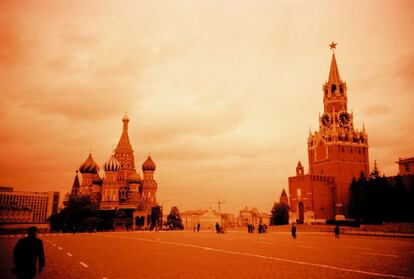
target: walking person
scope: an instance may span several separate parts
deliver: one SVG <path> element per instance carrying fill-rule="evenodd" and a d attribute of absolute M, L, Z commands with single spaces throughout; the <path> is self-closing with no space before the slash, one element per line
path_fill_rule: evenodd
<path fill-rule="evenodd" d="M 294 222 L 292 225 L 291 231 L 293 239 L 296 239 L 296 225 Z"/>
<path fill-rule="evenodd" d="M 201 231 L 200 230 L 200 223 L 197 223 L 197 232 Z"/>
<path fill-rule="evenodd" d="M 340 229 L 338 225 L 336 225 L 334 229 L 335 237 L 336 238 L 338 238 L 339 240 Z"/>
<path fill-rule="evenodd" d="M 220 233 L 220 224 L 219 226 L 218 221 L 215 226 L 216 232 L 219 233 Z"/>
<path fill-rule="evenodd" d="M 33 226 L 28 228 L 28 236 L 23 238 L 19 239 L 13 251 L 13 262 L 15 266 L 12 270 L 13 274 L 17 275 L 17 279 L 31 279 L 36 276 L 36 266 L 38 260 L 38 271 L 40 274 L 45 266 L 45 258 L 42 240 L 38 239 L 36 236 L 37 228 Z"/>

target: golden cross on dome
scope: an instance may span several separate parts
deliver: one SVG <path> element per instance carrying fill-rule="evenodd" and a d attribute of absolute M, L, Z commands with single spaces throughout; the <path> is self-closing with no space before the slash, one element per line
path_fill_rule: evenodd
<path fill-rule="evenodd" d="M 95 150 L 92 149 L 92 144 L 90 144 L 89 153 L 91 153 Z"/>
<path fill-rule="evenodd" d="M 337 43 L 335 43 L 332 41 L 333 42 L 329 45 L 330 47 L 330 49 L 336 49 L 336 47 Z"/>

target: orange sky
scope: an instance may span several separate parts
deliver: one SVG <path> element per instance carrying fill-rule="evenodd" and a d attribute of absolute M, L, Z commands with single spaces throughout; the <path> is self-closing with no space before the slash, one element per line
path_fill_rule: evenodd
<path fill-rule="evenodd" d="M 219 1 L 22 1 L 0 2 L 0 154 L 0 185 L 13 186 L 16 190 L 69 191 L 77 168 L 86 158 L 91 144 L 95 160 L 101 165 L 108 159 L 121 134 L 121 119 L 126 109 L 130 118 L 130 137 L 135 153 L 136 164 L 140 166 L 150 151 L 157 165 L 158 199 L 167 207 L 178 205 L 181 210 L 209 207 L 207 202 L 220 198 L 227 201 L 222 210 L 235 213 L 245 205 L 269 212 L 273 202 L 287 186 L 287 177 L 295 174 L 296 163 L 300 159 L 307 169 L 306 141 L 309 128 L 318 129 L 318 113 L 322 111 L 322 85 L 328 77 L 331 55 L 328 44 L 333 40 L 339 43 L 336 53 L 341 78 L 348 84 L 349 108 L 353 110 L 356 127 L 361 128 L 364 121 L 369 137 L 371 166 L 374 159 L 386 175 L 396 175 L 398 157 L 414 156 L 414 128 L 413 119 L 414 97 L 414 3 L 409 1 Z"/>

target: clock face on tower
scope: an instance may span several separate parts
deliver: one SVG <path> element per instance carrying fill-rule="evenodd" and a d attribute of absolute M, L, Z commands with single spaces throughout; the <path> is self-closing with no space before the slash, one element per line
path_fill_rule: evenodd
<path fill-rule="evenodd" d="M 332 116 L 328 113 L 324 113 L 320 119 L 322 126 L 327 127 L 329 127 L 331 125 L 332 121 Z"/>
<path fill-rule="evenodd" d="M 346 127 L 350 125 L 351 121 L 351 116 L 348 112 L 344 111 L 341 111 L 338 115 L 338 121 L 341 126 Z"/>

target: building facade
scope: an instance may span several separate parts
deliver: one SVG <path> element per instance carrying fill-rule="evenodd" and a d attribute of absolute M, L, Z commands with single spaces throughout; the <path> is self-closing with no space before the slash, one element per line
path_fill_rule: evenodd
<path fill-rule="evenodd" d="M 309 171 L 306 175 L 300 161 L 296 168 L 296 176 L 289 177 L 289 193 L 291 216 L 300 222 L 310 222 L 314 219 L 342 219 L 347 216 L 349 203 L 349 186 L 353 177 L 358 177 L 362 174 L 366 176 L 369 172 L 368 141 L 368 135 L 364 125 L 361 130 L 356 128 L 354 124 L 354 113 L 349 111 L 347 85 L 340 77 L 335 55 L 333 51 L 328 80 L 323 86 L 323 98 L 324 112 L 319 117 L 319 130 L 312 133 L 310 130 L 307 142 Z M 335 43 L 330 47 L 335 49 Z"/>
<path fill-rule="evenodd" d="M 154 221 L 154 216 L 160 214 L 156 196 L 158 186 L 153 174 L 157 167 L 149 155 L 142 165 L 143 176 L 140 175 L 136 168 L 132 146 L 129 139 L 128 130 L 129 118 L 125 115 L 122 120 L 123 124 L 123 130 L 118 144 L 113 153 L 103 165 L 104 176 L 101 178 L 99 174 L 100 168 L 90 153 L 86 160 L 80 165 L 79 170 L 81 177 L 80 181 L 77 170 L 72 188 L 71 196 L 89 196 L 94 202 L 98 204 L 100 212 L 104 215 L 112 216 L 116 215 L 116 221 L 114 218 L 114 225 L 115 229 L 124 229 L 125 225 L 137 228 L 146 228 L 150 226 L 154 226 L 158 224 L 158 219 Z"/>
<path fill-rule="evenodd" d="M 13 187 L 0 187 L 0 223 L 5 224 L 34 223 L 47 223 L 47 219 L 53 214 L 57 213 L 59 198 L 59 192 L 39 192 L 17 191 L 13 191 Z"/>
<path fill-rule="evenodd" d="M 397 162 L 399 169 L 399 175 L 403 176 L 410 175 L 414 175 L 414 157 L 409 157 L 411 158 L 399 158 Z"/>
<path fill-rule="evenodd" d="M 247 225 L 254 225 L 256 228 L 259 224 L 263 224 L 270 225 L 271 214 L 267 213 L 260 213 L 257 208 L 248 208 L 246 205 L 245 208 L 241 209 L 239 212 L 238 222 L 239 226 L 243 227 L 247 227 Z"/>

